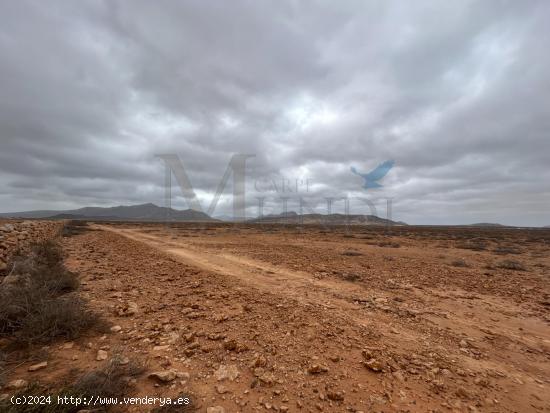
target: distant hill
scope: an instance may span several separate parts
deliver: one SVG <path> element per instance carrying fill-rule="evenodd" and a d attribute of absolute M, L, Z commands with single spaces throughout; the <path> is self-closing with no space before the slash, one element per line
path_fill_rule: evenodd
<path fill-rule="evenodd" d="M 0 213 L 0 217 L 21 218 L 81 219 L 113 220 L 158 221 L 163 221 L 167 219 L 174 221 L 217 221 L 208 215 L 202 212 L 190 209 L 184 210 L 177 210 L 170 208 L 160 207 L 151 203 L 138 205 L 109 207 L 86 207 L 74 210 L 58 211 L 44 210 L 7 213 Z"/>
<path fill-rule="evenodd" d="M 248 220 L 248 222 L 255 223 L 266 223 L 307 224 L 352 225 L 407 225 L 406 223 L 394 221 L 378 217 L 374 215 L 356 215 L 334 214 L 306 214 L 300 215 L 293 211 L 290 211 L 285 214 L 274 214 Z"/>
<path fill-rule="evenodd" d="M 505 227 L 505 225 L 497 223 L 473 223 L 475 224 L 470 224 L 467 226 L 480 227 Z"/>

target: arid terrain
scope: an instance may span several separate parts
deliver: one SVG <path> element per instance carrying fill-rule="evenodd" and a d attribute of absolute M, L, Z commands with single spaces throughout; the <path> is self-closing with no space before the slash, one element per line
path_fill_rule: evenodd
<path fill-rule="evenodd" d="M 115 357 L 141 361 L 145 370 L 129 380 L 128 396 L 191 396 L 196 411 L 212 413 L 229 412 L 550 412 L 550 229 L 355 226 L 349 227 L 206 223 L 159 224 L 91 222 L 67 227 L 60 238 L 66 267 L 80 278 L 79 294 L 108 325 L 102 331 L 90 330 L 71 340 L 61 338 L 48 343 L 15 348 L 9 336 L 0 339 L 0 348 L 4 354 L 2 397 L 7 404 L 11 396 L 32 384 L 43 391 L 57 391 L 78 374 L 99 368 Z M 155 406 L 108 406 L 111 411 L 151 411 Z M 44 220 L 37 225 L 53 225 Z"/>

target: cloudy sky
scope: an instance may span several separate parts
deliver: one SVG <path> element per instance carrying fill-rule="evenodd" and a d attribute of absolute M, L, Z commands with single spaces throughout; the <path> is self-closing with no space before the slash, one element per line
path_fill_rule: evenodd
<path fill-rule="evenodd" d="M 326 197 L 349 197 L 352 211 L 360 211 L 361 199 L 371 199 L 383 217 L 387 198 L 393 199 L 393 217 L 414 224 L 492 222 L 521 225 L 550 225 L 550 1 L 528 1 L 279 1 L 29 1 L 0 1 L 0 212 L 163 202 L 164 166 L 155 154 L 178 153 L 206 210 L 232 153 L 255 154 L 248 162 L 249 214 L 255 214 L 257 196 L 266 197 L 267 212 L 281 212 L 281 184 L 276 191 L 265 183 L 287 179 L 295 192 L 287 193 L 289 209 L 296 209 L 299 195 L 313 208 L 322 211 Z M 384 188 L 364 191 L 361 178 L 349 172 L 352 165 L 365 173 L 390 158 L 396 165 L 381 182 Z M 229 185 L 214 215 L 231 212 Z M 185 209 L 185 202 L 174 187 L 174 206 Z M 333 211 L 343 210 L 343 202 L 334 202 Z"/>

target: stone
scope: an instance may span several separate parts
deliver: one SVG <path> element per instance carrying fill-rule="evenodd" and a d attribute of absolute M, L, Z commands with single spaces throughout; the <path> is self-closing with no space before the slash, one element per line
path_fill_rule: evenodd
<path fill-rule="evenodd" d="M 138 314 L 139 310 L 139 309 L 138 305 L 134 302 L 130 301 L 128 301 L 123 307 L 118 309 L 118 315 L 121 316 L 132 316 Z"/>
<path fill-rule="evenodd" d="M 96 361 L 103 361 L 107 359 L 108 358 L 108 354 L 107 351 L 99 349 L 96 356 Z"/>
<path fill-rule="evenodd" d="M 177 377 L 177 373 L 176 372 L 171 370 L 166 370 L 168 371 L 160 371 L 151 373 L 148 377 L 154 379 L 155 379 L 161 382 L 166 383 L 173 381 Z"/>
<path fill-rule="evenodd" d="M 257 354 L 252 362 L 250 366 L 252 368 L 261 367 L 265 367 L 267 364 L 267 360 L 264 356 Z"/>
<path fill-rule="evenodd" d="M 48 366 L 48 362 L 46 361 L 32 365 L 28 368 L 28 371 L 31 372 L 37 371 L 45 368 Z"/>
<path fill-rule="evenodd" d="M 231 381 L 233 381 L 238 377 L 240 373 L 235 365 L 220 365 L 220 366 L 217 371 L 215 371 L 214 375 L 218 381 L 222 381 L 227 379 Z"/>
<path fill-rule="evenodd" d="M 208 407 L 206 411 L 208 413 L 225 413 L 225 409 L 223 407 L 219 406 L 215 406 L 211 407 Z"/>
<path fill-rule="evenodd" d="M 28 386 L 28 382 L 25 380 L 21 379 L 17 379 L 8 383 L 6 387 L 8 389 L 17 390 L 25 388 Z"/>
<path fill-rule="evenodd" d="M 187 372 L 177 372 L 177 378 L 182 379 L 186 381 L 190 379 L 190 374 Z"/>
<path fill-rule="evenodd" d="M 344 397 L 343 392 L 339 391 L 328 391 L 327 394 L 327 398 L 332 401 L 343 401 L 344 399 Z"/>
<path fill-rule="evenodd" d="M 383 371 L 383 367 L 381 363 L 377 360 L 373 358 L 372 358 L 362 363 L 366 366 L 365 367 L 374 372 L 381 372 Z"/>
<path fill-rule="evenodd" d="M 313 375 L 318 374 L 324 373 L 329 371 L 329 369 L 325 366 L 323 366 L 318 364 L 314 364 L 308 368 L 308 373 Z"/>
<path fill-rule="evenodd" d="M 122 327 L 118 325 L 117 325 L 110 327 L 110 331 L 114 333 L 120 332 L 122 329 Z"/>

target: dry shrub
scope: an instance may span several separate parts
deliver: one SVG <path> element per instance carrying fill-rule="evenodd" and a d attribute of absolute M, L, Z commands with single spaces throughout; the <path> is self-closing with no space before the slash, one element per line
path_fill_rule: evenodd
<path fill-rule="evenodd" d="M 31 284 L 36 288 L 45 289 L 53 293 L 63 293 L 76 290 L 79 286 L 79 282 L 77 276 L 66 269 L 63 263 L 63 255 L 61 247 L 58 243 L 51 241 L 45 241 L 33 245 L 29 254 L 25 256 L 16 256 L 12 263 L 13 268 L 12 273 L 13 279 L 17 279 L 22 284 Z"/>
<path fill-rule="evenodd" d="M 14 338 L 18 343 L 31 344 L 39 342 L 44 343 L 58 337 L 73 339 L 83 331 L 94 325 L 99 321 L 99 317 L 88 310 L 85 301 L 74 294 L 66 294 L 75 290 L 79 284 L 77 277 L 66 269 L 63 263 L 63 254 L 59 245 L 51 241 L 46 241 L 33 246 L 30 253 L 26 256 L 19 256 L 15 258 L 12 272 L 0 285 L 0 336 Z"/>
<path fill-rule="evenodd" d="M 56 393 L 42 388 L 35 384 L 16 395 L 21 396 L 51 396 L 51 404 L 37 405 L 12 405 L 9 400 L 0 403 L 0 413 L 72 413 L 86 410 L 89 406 L 83 402 L 79 405 L 75 404 L 57 404 L 58 397 L 71 397 L 96 401 L 95 397 L 104 398 L 123 398 L 132 387 L 131 380 L 140 375 L 145 371 L 144 365 L 136 360 L 125 360 L 120 356 L 114 358 L 101 368 L 81 375 L 75 382 Z M 97 398 L 98 403 L 93 406 L 93 412 L 104 412 L 115 406 L 106 403 L 102 405 Z"/>
<path fill-rule="evenodd" d="M 145 366 L 141 362 L 134 360 L 126 360 L 121 356 L 116 356 L 102 368 L 87 373 L 81 376 L 74 385 L 61 393 L 77 394 L 83 397 L 99 396 L 100 397 L 123 397 L 131 387 L 131 379 L 140 376 L 145 370 Z"/>
<path fill-rule="evenodd" d="M 399 248 L 400 246 L 400 244 L 394 241 L 383 241 L 378 243 L 378 246 L 381 247 Z"/>
<path fill-rule="evenodd" d="M 347 281 L 354 282 L 361 280 L 362 277 L 360 275 L 353 273 L 347 273 L 342 276 L 343 279 Z"/>
<path fill-rule="evenodd" d="M 457 245 L 457 248 L 464 249 L 466 249 L 476 251 L 482 251 L 487 249 L 487 245 L 485 242 L 481 241 L 473 241 L 464 243 Z"/>
<path fill-rule="evenodd" d="M 343 252 L 342 251 L 342 255 L 347 256 L 359 256 L 364 255 L 361 252 L 353 250 L 347 250 Z"/>
<path fill-rule="evenodd" d="M 71 340 L 77 338 L 81 333 L 98 324 L 99 316 L 88 309 L 86 303 L 80 298 L 73 295 L 46 299 L 30 308 L 27 314 L 21 319 L 20 328 L 15 335 L 18 341 L 30 344 L 40 342 L 48 342 L 56 338 L 62 337 Z"/>
<path fill-rule="evenodd" d="M 518 249 L 514 247 L 506 246 L 499 246 L 493 250 L 494 253 L 498 255 L 517 254 L 521 254 L 521 251 Z"/>
<path fill-rule="evenodd" d="M 469 267 L 469 266 L 464 259 L 456 259 L 451 262 L 451 265 L 457 267 Z"/>
<path fill-rule="evenodd" d="M 65 224 L 62 233 L 63 237 L 69 237 L 82 234 L 83 233 L 89 231 L 89 227 L 85 221 L 72 220 Z"/>
<path fill-rule="evenodd" d="M 512 260 L 503 260 L 497 264 L 497 267 L 502 269 L 506 269 L 518 271 L 526 271 L 526 267 L 520 262 Z"/>

